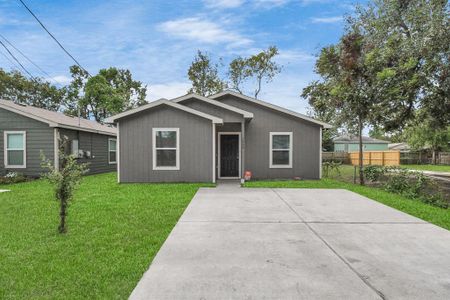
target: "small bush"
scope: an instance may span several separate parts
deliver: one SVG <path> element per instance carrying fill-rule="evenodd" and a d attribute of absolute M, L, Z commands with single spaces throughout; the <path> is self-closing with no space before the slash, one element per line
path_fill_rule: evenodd
<path fill-rule="evenodd" d="M 324 177 L 329 177 L 330 174 L 334 172 L 335 173 L 338 175 L 341 175 L 340 168 L 342 164 L 332 161 L 327 161 L 322 164 L 323 169 L 323 173 Z"/>
<path fill-rule="evenodd" d="M 23 174 L 16 172 L 8 172 L 4 177 L 0 177 L 0 184 L 7 184 L 18 183 L 23 182 L 29 180 Z"/>
<path fill-rule="evenodd" d="M 364 173 L 365 178 L 373 182 L 378 181 L 381 177 L 381 176 L 385 175 L 388 170 L 386 167 L 382 166 L 374 165 L 369 165 L 371 166 L 366 166 L 363 171 Z"/>

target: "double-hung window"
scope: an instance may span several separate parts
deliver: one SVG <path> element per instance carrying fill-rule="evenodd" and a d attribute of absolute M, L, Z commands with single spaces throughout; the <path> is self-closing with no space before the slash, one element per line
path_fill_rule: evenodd
<path fill-rule="evenodd" d="M 152 141 L 153 153 L 153 170 L 179 170 L 180 168 L 179 128 L 153 128 L 153 137 Z"/>
<path fill-rule="evenodd" d="M 293 150 L 292 143 L 293 145 L 292 136 L 292 132 L 270 132 L 270 168 L 292 168 L 292 148 Z"/>
<path fill-rule="evenodd" d="M 108 160 L 109 164 L 116 164 L 117 162 L 117 140 L 115 139 L 108 139 Z"/>
<path fill-rule="evenodd" d="M 6 168 L 26 168 L 26 131 L 4 131 L 4 163 Z"/>

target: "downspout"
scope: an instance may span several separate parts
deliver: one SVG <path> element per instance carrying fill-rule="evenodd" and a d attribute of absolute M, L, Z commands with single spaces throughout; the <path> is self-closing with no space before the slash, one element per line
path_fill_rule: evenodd
<path fill-rule="evenodd" d="M 244 119 L 241 123 L 241 162 L 241 171 L 240 178 L 244 178 L 245 168 L 245 117 Z"/>
<path fill-rule="evenodd" d="M 116 157 L 117 165 L 116 163 L 117 169 L 117 182 L 119 183 L 121 182 L 120 175 L 120 137 L 119 122 L 117 122 L 117 131 L 116 148 Z M 109 156 L 109 153 L 108 154 Z"/>
<path fill-rule="evenodd" d="M 322 134 L 323 129 L 324 128 L 320 127 L 320 133 L 319 150 L 319 179 L 322 179 L 322 156 L 323 142 L 322 138 L 323 134 Z"/>
<path fill-rule="evenodd" d="M 213 121 L 212 126 L 212 182 L 215 183 L 216 183 L 216 125 Z"/>
<path fill-rule="evenodd" d="M 59 170 L 59 130 L 58 128 L 54 128 L 54 166 L 55 170 Z"/>

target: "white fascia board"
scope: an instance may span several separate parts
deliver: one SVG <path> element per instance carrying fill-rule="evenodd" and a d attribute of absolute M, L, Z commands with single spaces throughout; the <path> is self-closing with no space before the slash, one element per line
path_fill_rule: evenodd
<path fill-rule="evenodd" d="M 214 105 L 225 109 L 242 115 L 247 119 L 252 119 L 253 117 L 253 113 L 249 112 L 233 106 L 214 100 L 208 98 L 203 96 L 192 93 L 186 95 L 172 99 L 170 100 L 173 102 L 177 103 L 194 98 L 195 99 L 203 101 L 212 105 Z"/>
<path fill-rule="evenodd" d="M 196 115 L 210 120 L 216 124 L 223 124 L 223 120 L 220 118 L 204 113 L 174 102 L 170 101 L 166 99 L 162 99 L 155 101 L 139 107 L 134 109 L 129 110 L 106 119 L 105 122 L 109 123 L 113 123 L 122 118 L 143 111 L 162 105 L 167 105 L 174 108 Z"/>
<path fill-rule="evenodd" d="M 291 115 L 304 120 L 320 125 L 324 128 L 332 128 L 332 125 L 329 124 L 324 122 L 319 121 L 313 118 L 307 116 L 303 114 L 299 113 L 293 111 L 261 100 L 257 99 L 231 91 L 225 91 L 218 93 L 209 97 L 209 98 L 214 99 L 220 98 L 221 97 L 225 95 L 231 95 L 239 98 L 245 100 L 267 107 L 274 110 L 282 112 L 286 114 Z"/>

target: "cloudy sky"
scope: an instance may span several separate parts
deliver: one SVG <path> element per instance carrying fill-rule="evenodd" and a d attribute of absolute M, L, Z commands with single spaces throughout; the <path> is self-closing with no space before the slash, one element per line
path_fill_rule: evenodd
<path fill-rule="evenodd" d="M 100 69 L 112 66 L 130 69 L 135 77 L 149 86 L 148 101 L 163 97 L 170 98 L 185 94 L 190 85 L 186 74 L 189 66 L 198 49 L 209 52 L 213 59 L 227 64 L 233 58 L 252 54 L 275 44 L 281 52 L 277 60 L 283 67 L 283 71 L 273 82 L 264 86 L 259 98 L 303 113 L 307 112 L 307 102 L 298 96 L 307 83 L 315 79 L 314 67 L 315 56 L 321 47 L 337 41 L 343 29 L 343 15 L 352 13 L 352 4 L 356 1 L 336 0 L 238 0 L 169 1 L 114 0 L 106 1 L 52 1 L 24 0 L 47 27 L 69 51 L 92 75 Z M 73 63 L 17 0 L 0 0 L 0 33 L 44 70 L 60 83 L 66 83 L 70 80 L 69 67 Z M 7 69 L 16 68 L 4 48 L 0 48 L 0 67 Z M 34 76 L 42 76 L 39 70 L 17 53 L 15 54 Z"/>

